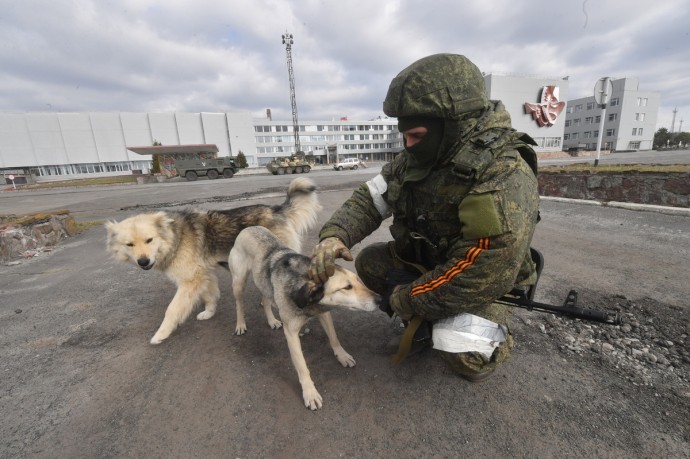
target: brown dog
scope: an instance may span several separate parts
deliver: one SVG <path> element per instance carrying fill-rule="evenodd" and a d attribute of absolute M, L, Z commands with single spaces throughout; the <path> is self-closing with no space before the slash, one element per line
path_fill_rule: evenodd
<path fill-rule="evenodd" d="M 300 250 L 302 237 L 317 220 L 317 213 L 320 209 L 314 183 L 308 178 L 296 178 L 289 186 L 285 202 L 278 206 L 254 205 L 219 211 L 184 211 L 174 212 L 164 211 L 137 215 L 118 222 L 109 222 L 105 224 L 107 232 L 107 248 L 116 260 L 133 263 L 145 270 L 155 268 L 164 272 L 177 286 L 177 291 L 167 309 L 162 324 L 149 342 L 158 344 L 168 337 L 191 313 L 196 303 L 205 302 L 205 310 L 196 315 L 198 320 L 210 319 L 215 313 L 220 294 L 215 269 L 219 264 L 227 267 L 229 253 L 240 231 L 246 227 L 260 225 L 269 229 L 285 244 L 296 251 Z"/>

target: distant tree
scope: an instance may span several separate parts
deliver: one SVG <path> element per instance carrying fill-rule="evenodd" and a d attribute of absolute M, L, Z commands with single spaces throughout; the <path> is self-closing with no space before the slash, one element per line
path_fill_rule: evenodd
<path fill-rule="evenodd" d="M 239 168 L 244 168 L 248 167 L 248 164 L 245 156 L 243 152 L 240 150 L 237 155 L 236 158 L 236 163 Z"/>
<path fill-rule="evenodd" d="M 151 172 L 155 174 L 157 173 L 161 173 L 161 159 L 162 159 L 160 155 L 153 155 Z M 163 144 L 162 143 L 154 139 L 153 146 L 160 146 Z"/>
<path fill-rule="evenodd" d="M 654 136 L 653 142 L 654 148 L 661 148 L 665 147 L 670 144 L 671 139 L 672 135 L 667 128 L 663 128 L 658 129 Z"/>
<path fill-rule="evenodd" d="M 679 132 L 671 133 L 665 128 L 660 128 L 655 134 L 653 142 L 655 148 L 670 148 L 687 147 L 690 143 L 690 133 L 686 132 Z"/>
<path fill-rule="evenodd" d="M 676 141 L 676 146 L 680 143 L 684 146 L 688 146 L 690 143 L 690 133 L 686 132 L 679 132 L 674 140 Z"/>
<path fill-rule="evenodd" d="M 161 173 L 161 156 L 156 154 L 157 155 L 153 155 L 152 162 L 152 167 L 151 172 L 154 174 Z"/>

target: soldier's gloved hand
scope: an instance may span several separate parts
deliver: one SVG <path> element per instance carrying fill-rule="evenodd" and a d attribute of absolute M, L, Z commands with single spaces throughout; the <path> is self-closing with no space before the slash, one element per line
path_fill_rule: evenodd
<path fill-rule="evenodd" d="M 323 283 L 327 281 L 329 277 L 333 275 L 335 271 L 335 258 L 341 258 L 351 262 L 353 258 L 349 250 L 339 238 L 335 237 L 328 237 L 321 241 L 314 249 L 309 272 L 309 276 L 314 282 Z"/>
<path fill-rule="evenodd" d="M 410 320 L 414 316 L 414 312 L 408 305 L 405 301 L 405 293 L 403 289 L 408 286 L 404 285 L 397 285 L 393 290 L 389 297 L 388 302 L 390 306 L 394 313 L 398 315 L 402 320 Z"/>
<path fill-rule="evenodd" d="M 385 281 L 386 285 L 386 291 L 379 306 L 380 309 L 391 317 L 396 313 L 391 306 L 391 299 L 394 293 L 397 293 L 401 286 L 404 286 L 416 280 L 421 275 L 420 273 L 397 269 L 393 269 L 387 272 Z M 398 297 L 398 303 L 400 302 Z"/>

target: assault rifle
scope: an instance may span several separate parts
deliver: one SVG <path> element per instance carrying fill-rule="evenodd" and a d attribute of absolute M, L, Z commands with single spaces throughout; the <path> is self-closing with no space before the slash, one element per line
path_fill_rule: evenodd
<path fill-rule="evenodd" d="M 567 317 L 613 325 L 618 325 L 622 324 L 622 319 L 618 313 L 582 308 L 577 305 L 578 294 L 575 290 L 571 290 L 562 306 L 558 306 L 534 301 L 533 299 L 537 284 L 537 283 L 525 289 L 516 288 L 496 301 L 504 305 L 518 307 L 532 311 L 545 312 Z M 388 289 L 380 308 L 391 317 L 394 313 L 387 301 L 390 294 L 395 286 L 412 282 L 420 275 L 402 270 L 390 270 L 387 276 L 386 281 Z M 530 248 L 531 257 L 536 266 L 537 278 L 538 283 L 544 265 L 544 257 L 536 248 Z"/>
<path fill-rule="evenodd" d="M 577 306 L 577 299 L 578 293 L 574 290 L 570 290 L 563 305 L 559 306 L 536 302 L 533 299 L 537 284 L 536 283 L 525 290 L 516 288 L 506 295 L 500 298 L 497 302 L 508 305 L 523 308 L 532 311 L 547 312 L 563 316 L 614 325 L 620 325 L 622 322 L 620 315 L 616 313 L 582 308 Z M 537 276 L 537 283 L 543 269 L 544 263 L 544 258 L 540 251 L 532 247 L 530 250 L 530 255 L 536 266 Z"/>
<path fill-rule="evenodd" d="M 563 305 L 559 306 L 533 301 L 527 291 L 515 289 L 508 294 L 500 298 L 497 302 L 499 303 L 522 308 L 532 311 L 545 312 L 563 316 L 614 325 L 620 325 L 622 320 L 619 314 L 614 312 L 609 312 L 583 308 L 577 306 L 577 292 L 571 289 Z"/>

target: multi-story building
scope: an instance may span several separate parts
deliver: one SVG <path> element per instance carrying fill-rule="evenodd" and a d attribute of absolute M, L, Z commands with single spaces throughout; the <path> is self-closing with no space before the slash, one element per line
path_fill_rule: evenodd
<path fill-rule="evenodd" d="M 612 89 L 604 112 L 593 96 L 568 101 L 566 113 L 563 147 L 564 150 L 596 150 L 600 131 L 602 134 L 601 149 L 623 151 L 652 149 L 661 95 L 657 92 L 639 90 L 639 82 L 637 78 L 612 79 Z"/>
<path fill-rule="evenodd" d="M 301 148 L 305 153 L 314 155 L 317 162 L 324 164 L 335 163 L 344 158 L 352 157 L 367 161 L 388 161 L 402 149 L 402 138 L 397 128 L 397 120 L 388 118 L 365 121 L 350 121 L 346 120 L 330 121 L 308 121 L 299 123 L 299 135 Z M 250 163 L 262 166 L 278 156 L 286 156 L 295 152 L 294 133 L 292 123 L 285 121 L 274 121 L 267 119 L 254 119 L 254 140 L 256 147 L 252 150 Z"/>

